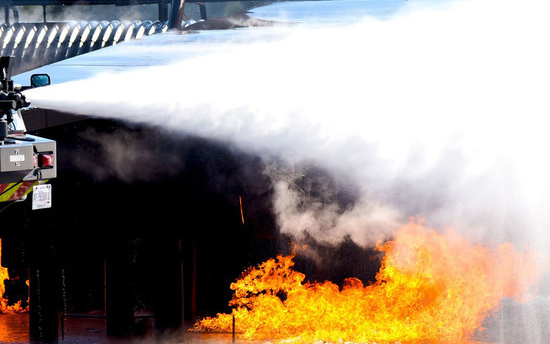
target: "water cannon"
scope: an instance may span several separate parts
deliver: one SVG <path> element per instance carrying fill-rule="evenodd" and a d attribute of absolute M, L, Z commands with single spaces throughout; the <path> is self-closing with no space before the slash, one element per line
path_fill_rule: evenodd
<path fill-rule="evenodd" d="M 47 197 L 51 198 L 51 185 L 44 185 L 45 181 L 57 177 L 57 159 L 56 142 L 49 139 L 27 134 L 23 118 L 20 110 L 29 106 L 31 104 L 21 92 L 26 89 L 50 84 L 50 78 L 45 74 L 39 74 L 31 76 L 31 86 L 24 86 L 16 85 L 11 78 L 13 65 L 15 61 L 14 56 L 0 56 L 0 202 L 23 200 L 28 192 L 33 192 L 33 209 L 35 209 L 35 198 L 46 198 L 46 202 L 38 202 L 36 210 L 48 207 Z"/>
<path fill-rule="evenodd" d="M 13 56 L 2 56 L 0 59 L 0 113 L 2 117 L 7 116 L 6 120 L 9 124 L 13 121 L 12 112 L 19 110 L 30 105 L 25 96 L 20 92 L 23 88 L 19 85 L 16 85 L 11 78 L 12 74 L 12 70 L 15 59 Z"/>

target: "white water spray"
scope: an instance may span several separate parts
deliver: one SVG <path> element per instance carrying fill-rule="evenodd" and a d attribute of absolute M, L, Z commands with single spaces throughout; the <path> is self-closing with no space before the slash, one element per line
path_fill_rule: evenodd
<path fill-rule="evenodd" d="M 353 23 L 331 27 L 306 26 L 276 29 L 268 40 L 251 39 L 250 43 L 218 43 L 217 50 L 205 45 L 205 53 L 179 62 L 127 72 L 101 75 L 90 79 L 28 91 L 27 96 L 36 106 L 70 112 L 160 125 L 171 130 L 226 142 L 246 151 L 279 155 L 292 164 L 313 163 L 328 169 L 338 178 L 354 186 L 362 196 L 351 209 L 339 209 L 334 205 L 316 204 L 310 209 L 297 209 L 295 196 L 300 192 L 289 188 L 289 181 L 274 176 L 278 199 L 276 204 L 282 230 L 298 236 L 306 230 L 321 240 L 335 242 L 348 235 L 361 244 L 371 244 L 390 235 L 409 216 L 422 216 L 434 227 L 454 227 L 477 240 L 501 242 L 507 240 L 541 249 L 549 246 L 550 166 L 545 154 L 550 141 L 545 122 L 550 109 L 547 99 L 550 89 L 550 53 L 546 42 L 549 25 L 550 3 L 544 0 L 475 0 L 420 7 L 413 2 L 391 17 L 382 20 L 371 17 L 362 18 Z M 245 34 L 265 38 L 263 28 Z"/>

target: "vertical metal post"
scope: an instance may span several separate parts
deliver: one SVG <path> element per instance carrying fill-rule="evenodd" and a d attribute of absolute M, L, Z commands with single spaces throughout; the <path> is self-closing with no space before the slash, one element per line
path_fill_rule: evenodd
<path fill-rule="evenodd" d="M 14 22 L 17 23 L 19 23 L 19 12 L 17 7 L 13 7 L 12 11 L 13 11 Z"/>
<path fill-rule="evenodd" d="M 104 295 L 104 308 L 105 320 L 104 322 L 106 330 L 108 326 L 107 321 L 108 304 L 107 297 L 107 287 L 108 289 L 107 282 L 107 261 L 105 258 L 104 263 L 104 270 L 103 268 L 104 276 L 104 281 L 103 285 Z M 105 332 L 105 338 L 107 339 L 108 338 L 107 329 Z"/>
<path fill-rule="evenodd" d="M 164 24 L 168 22 L 169 18 L 168 8 L 168 4 L 161 2 L 159 2 L 158 5 L 158 17 L 160 22 Z"/>
<path fill-rule="evenodd" d="M 29 340 L 30 344 L 58 344 L 58 317 L 56 299 L 56 281 L 55 270 L 50 267 L 42 266 L 35 266 L 30 269 L 30 289 L 29 334 Z"/>
<path fill-rule="evenodd" d="M 198 3 L 200 14 L 201 19 L 206 20 L 208 19 L 206 7 L 206 4 L 204 3 Z"/>
<path fill-rule="evenodd" d="M 51 237 L 51 233 L 55 231 L 51 219 L 52 212 L 45 210 L 32 213 L 32 216 L 28 216 L 28 225 L 31 230 L 30 246 L 29 291 L 29 344 L 58 344 L 59 320 L 58 308 L 60 277 L 60 270 L 57 264 L 57 257 L 55 244 Z"/>
<path fill-rule="evenodd" d="M 181 30 L 184 13 L 184 9 L 185 1 L 183 0 L 172 0 L 170 12 L 170 16 L 168 24 L 168 28 L 170 29 L 174 29 Z"/>
<path fill-rule="evenodd" d="M 6 4 L 5 7 L 5 24 L 9 26 L 10 24 L 10 17 L 9 12 L 10 8 L 8 4 Z"/>
<path fill-rule="evenodd" d="M 193 256 L 192 261 L 193 265 L 192 274 L 191 297 L 191 307 L 192 319 L 195 320 L 197 316 L 197 255 L 196 244 L 194 241 L 193 246 Z"/>
<path fill-rule="evenodd" d="M 180 264 L 181 286 L 181 321 L 183 325 L 185 318 L 185 280 L 184 269 L 183 248 L 183 241 L 180 237 L 179 244 L 179 256 L 182 257 L 181 260 Z"/>

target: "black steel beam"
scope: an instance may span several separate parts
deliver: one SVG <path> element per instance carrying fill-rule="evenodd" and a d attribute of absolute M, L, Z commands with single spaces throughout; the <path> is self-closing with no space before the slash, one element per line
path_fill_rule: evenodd
<path fill-rule="evenodd" d="M 183 17 L 184 0 L 172 0 L 168 26 L 169 29 L 176 29 L 181 30 L 182 23 Z"/>
<path fill-rule="evenodd" d="M 30 269 L 29 290 L 30 288 L 29 299 L 30 310 L 29 313 L 29 340 L 30 344 L 58 344 L 58 319 L 57 296 L 58 293 L 57 272 L 56 268 L 51 266 L 37 266 L 33 265 Z"/>
<path fill-rule="evenodd" d="M 29 344 L 58 344 L 58 318 L 60 290 L 60 272 L 56 247 L 52 234 L 58 229 L 51 219 L 54 214 L 50 209 L 39 212 L 33 212 L 32 216 L 27 213 L 32 210 L 26 210 L 27 227 L 29 238 L 30 263 L 29 276 Z"/>
<path fill-rule="evenodd" d="M 39 6 L 49 6 L 56 5 L 61 6 L 84 5 L 115 5 L 124 6 L 146 4 L 153 4 L 164 3 L 169 4 L 172 0 L 4 0 L 0 2 L 0 6 L 30 6 L 34 5 Z"/>
<path fill-rule="evenodd" d="M 30 6 L 34 5 L 39 6 L 48 6 L 57 5 L 61 6 L 82 5 L 111 5 L 124 6 L 148 4 L 171 4 L 173 0 L 0 0 L 0 6 Z M 186 2 L 198 3 L 213 2 L 224 2 L 237 1 L 235 0 L 186 0 Z M 241 1 L 258 1 L 256 0 L 238 0 Z"/>

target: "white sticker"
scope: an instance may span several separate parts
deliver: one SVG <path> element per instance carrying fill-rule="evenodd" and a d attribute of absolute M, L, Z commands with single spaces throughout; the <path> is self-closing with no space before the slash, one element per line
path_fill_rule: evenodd
<path fill-rule="evenodd" d="M 51 184 L 40 184 L 33 187 L 32 206 L 32 210 L 51 208 L 52 202 L 52 191 Z"/>

